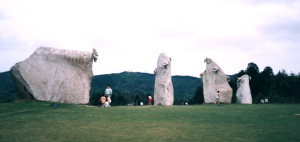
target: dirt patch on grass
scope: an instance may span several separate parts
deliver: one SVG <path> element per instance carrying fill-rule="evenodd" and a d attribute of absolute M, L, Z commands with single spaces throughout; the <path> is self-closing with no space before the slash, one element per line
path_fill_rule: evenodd
<path fill-rule="evenodd" d="M 84 105 L 86 107 L 98 107 L 96 106 Z"/>
<path fill-rule="evenodd" d="M 18 111 L 6 113 L 0 114 L 0 116 L 4 116 L 16 114 L 21 113 L 31 112 L 31 110 L 25 110 L 27 109 L 19 111 Z"/>
<path fill-rule="evenodd" d="M 144 109 L 153 107 L 153 105 L 151 106 L 126 106 L 127 108 L 140 109 Z"/>

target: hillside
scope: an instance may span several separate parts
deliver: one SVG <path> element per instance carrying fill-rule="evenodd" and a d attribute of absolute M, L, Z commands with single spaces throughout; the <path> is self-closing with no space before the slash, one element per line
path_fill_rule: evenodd
<path fill-rule="evenodd" d="M 17 99 L 17 94 L 15 92 L 15 87 L 12 80 L 9 72 L 2 72 L 4 73 L 0 73 L 0 103 L 3 102 L 8 102 L 13 101 L 16 97 Z"/>
<path fill-rule="evenodd" d="M 98 75 L 93 78 L 91 86 L 91 93 L 96 92 L 104 92 L 104 88 L 105 89 L 107 84 L 110 84 L 112 88 L 115 93 L 124 94 L 153 94 L 154 92 L 154 87 L 155 77 L 153 74 L 134 72 L 121 72 L 123 73 L 114 74 L 102 75 Z M 194 94 L 198 86 L 202 84 L 202 80 L 198 78 L 189 76 L 172 76 L 172 80 L 174 89 L 174 94 L 175 98 L 191 98 Z"/>
<path fill-rule="evenodd" d="M 124 72 L 120 73 L 100 75 L 96 75 L 92 80 L 91 87 L 91 94 L 95 92 L 103 92 L 107 84 L 110 84 L 114 92 L 120 94 L 131 94 L 136 95 L 134 94 L 141 95 L 152 94 L 153 96 L 154 90 L 154 85 L 155 77 L 153 74 L 134 72 Z M 202 84 L 202 80 L 199 78 L 188 76 L 172 76 L 172 80 L 174 89 L 174 94 L 175 98 L 192 98 L 198 86 Z M 9 72 L 0 73 L 0 102 L 5 102 L 15 100 L 13 99 L 17 97 L 15 93 L 15 88 Z"/>

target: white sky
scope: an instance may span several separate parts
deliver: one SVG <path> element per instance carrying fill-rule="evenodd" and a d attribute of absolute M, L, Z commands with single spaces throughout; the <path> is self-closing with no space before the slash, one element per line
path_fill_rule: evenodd
<path fill-rule="evenodd" d="M 195 1 L 183 0 L 179 1 L 173 0 L 153 0 L 149 1 L 137 0 L 108 0 L 104 1 L 98 0 L 11 0 L 0 0 L 0 72 L 8 71 L 15 63 L 22 61 L 29 57 L 40 46 L 74 50 L 90 51 L 94 48 L 99 52 L 99 59 L 93 66 L 94 75 L 116 73 L 128 71 L 153 73 L 160 53 L 165 53 L 172 58 L 172 75 L 188 75 L 198 77 L 205 69 L 204 57 L 208 57 L 213 59 L 223 70 L 227 74 L 234 74 L 247 67 L 248 63 L 253 62 L 257 64 L 261 71 L 267 66 L 271 66 L 276 74 L 280 70 L 284 69 L 288 72 L 300 73 L 300 1 L 286 0 L 244 0 L 223 0 Z"/>

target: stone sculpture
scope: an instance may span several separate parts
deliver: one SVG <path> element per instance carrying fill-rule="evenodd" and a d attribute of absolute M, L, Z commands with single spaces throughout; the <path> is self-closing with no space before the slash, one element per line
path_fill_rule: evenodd
<path fill-rule="evenodd" d="M 249 80 L 252 78 L 247 75 L 243 75 L 242 77 L 238 77 L 237 80 L 237 94 L 236 92 L 237 103 L 248 104 L 252 104 L 252 98 L 249 84 Z"/>
<path fill-rule="evenodd" d="M 230 79 L 225 74 L 222 70 L 212 59 L 208 58 L 207 57 L 204 61 L 206 64 L 206 69 L 204 72 L 200 74 L 200 78 L 201 76 L 203 81 L 204 99 L 205 103 L 215 103 L 216 101 L 216 97 L 217 91 L 220 91 L 220 102 L 227 103 L 231 103 L 232 95 L 232 89 L 229 85 L 228 83 Z"/>
<path fill-rule="evenodd" d="M 85 104 L 89 102 L 89 98 L 90 84 L 93 77 L 92 67 L 93 61 L 96 61 L 98 57 L 97 51 L 94 48 L 93 53 L 79 51 L 58 49 L 43 47 L 36 50 L 29 58 L 24 61 L 15 64 L 11 69 L 11 75 L 16 88 L 17 94 L 24 98 L 31 98 L 42 101 L 48 101 L 64 103 Z"/>
<path fill-rule="evenodd" d="M 169 106 L 173 105 L 174 99 L 174 94 L 172 81 L 171 74 L 171 58 L 169 58 L 166 54 L 162 53 L 159 56 L 157 63 L 157 67 L 154 71 L 155 77 L 154 98 L 154 105 L 158 105 L 160 104 L 162 105 Z"/>

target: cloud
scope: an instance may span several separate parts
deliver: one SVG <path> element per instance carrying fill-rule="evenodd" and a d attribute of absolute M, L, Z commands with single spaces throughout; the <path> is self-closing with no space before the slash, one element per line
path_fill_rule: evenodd
<path fill-rule="evenodd" d="M 298 29 L 300 4 L 296 1 L 249 1 L 245 2 L 239 1 L 168 1 L 95 1 L 91 0 L 85 1 L 47 1 L 29 0 L 27 1 L 0 1 L 0 34 L 1 66 L 0 71 L 7 71 L 14 63 L 24 60 L 30 56 L 36 48 L 43 46 L 74 50 L 91 51 L 95 47 L 99 53 L 99 60 L 94 66 L 94 74 L 105 74 L 126 71 L 152 72 L 156 66 L 158 55 L 163 52 L 172 57 L 172 74 L 199 76 L 199 73 L 205 70 L 204 58 L 209 57 L 215 60 L 227 74 L 232 74 L 246 68 L 249 62 L 256 62 L 261 69 L 270 65 L 275 71 L 284 68 L 299 73 L 300 69 L 286 64 L 293 55 L 293 60 L 300 60 L 295 56 L 299 51 L 299 34 Z M 3 62 L 9 59 L 9 64 Z"/>

